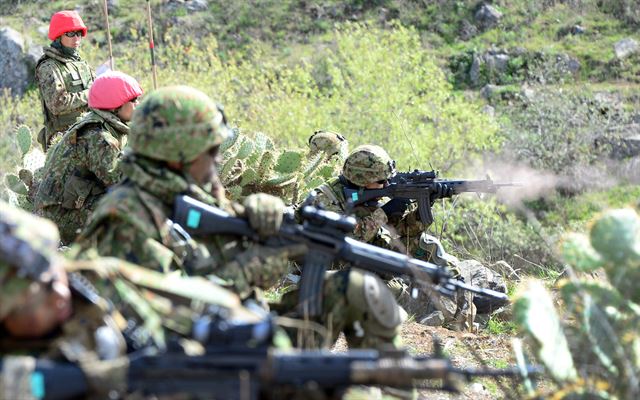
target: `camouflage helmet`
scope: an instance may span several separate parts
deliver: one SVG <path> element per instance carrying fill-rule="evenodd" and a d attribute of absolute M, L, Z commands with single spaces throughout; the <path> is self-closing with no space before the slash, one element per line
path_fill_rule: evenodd
<path fill-rule="evenodd" d="M 346 152 L 348 148 L 348 143 L 345 137 L 337 132 L 320 130 L 315 132 L 309 137 L 308 142 L 311 153 L 324 152 L 329 157 L 337 154 L 339 155 Z"/>
<path fill-rule="evenodd" d="M 395 161 L 391 159 L 385 150 L 379 146 L 373 145 L 363 145 L 358 147 L 346 158 L 342 172 L 344 177 L 354 184 L 360 186 L 375 182 L 390 179 L 395 173 Z"/>
<path fill-rule="evenodd" d="M 50 267 L 56 257 L 57 248 L 60 241 L 58 229 L 51 221 L 37 217 L 0 201 L 0 320 L 4 319 L 17 306 L 33 282 L 49 283 L 55 278 Z"/>
<path fill-rule="evenodd" d="M 222 107 L 213 102 L 207 95 L 196 89 L 185 86 L 173 86 L 161 88 L 150 93 L 146 97 L 136 109 L 132 118 L 129 145 L 134 153 L 158 160 L 188 163 L 194 160 L 201 154 L 216 146 L 220 145 L 229 133 Z"/>

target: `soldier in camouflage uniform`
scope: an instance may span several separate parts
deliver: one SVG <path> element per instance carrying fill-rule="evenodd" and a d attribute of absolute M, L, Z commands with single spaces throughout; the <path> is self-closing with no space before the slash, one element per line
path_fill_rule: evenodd
<path fill-rule="evenodd" d="M 87 33 L 87 29 L 77 11 L 61 11 L 52 16 L 50 23 L 48 36 L 52 42 L 50 46 L 44 48 L 44 54 L 36 64 L 35 77 L 40 93 L 45 125 L 38 135 L 38 140 L 46 152 L 54 136 L 67 130 L 83 112 L 87 111 L 88 91 L 96 76 L 86 61 L 82 60 L 78 52 L 81 40 Z"/>
<path fill-rule="evenodd" d="M 134 115 L 129 143 L 131 151 L 126 154 L 121 165 L 126 179 L 103 197 L 78 241 L 84 250 L 94 248 L 101 254 L 122 258 L 158 271 L 168 272 L 178 270 L 190 275 L 214 274 L 243 298 L 251 297 L 257 288 L 267 289 L 277 283 L 287 271 L 287 259 L 303 256 L 306 246 L 268 247 L 233 236 L 198 237 L 193 240 L 171 222 L 175 196 L 186 194 L 206 203 L 219 207 L 233 215 L 247 218 L 251 226 L 264 238 L 277 232 L 282 221 L 284 208 L 283 200 L 264 194 L 253 194 L 247 197 L 243 205 L 227 202 L 216 168 L 220 160 L 219 147 L 228 132 L 224 113 L 206 95 L 192 88 L 179 86 L 160 89 L 149 94 Z M 320 322 L 331 321 L 333 339 L 341 331 L 345 331 L 351 343 L 363 346 L 374 346 L 397 341 L 402 314 L 391 295 L 376 276 L 361 272 L 346 270 L 328 277 L 325 287 L 324 315 Z M 365 282 L 369 291 L 365 293 Z"/>
<path fill-rule="evenodd" d="M 445 252 L 436 238 L 424 232 L 426 228 L 420 220 L 417 205 L 405 199 L 391 199 L 383 198 L 353 207 L 350 211 L 358 222 L 353 235 L 356 239 L 376 245 L 400 251 L 412 257 L 416 257 L 449 268 L 458 274 L 456 259 Z M 340 213 L 348 212 L 348 204 L 344 194 L 344 188 L 381 189 L 396 172 L 395 163 L 383 148 L 375 145 L 364 145 L 358 147 L 346 158 L 341 175 L 314 189 L 315 204 L 322 204 L 326 209 Z M 423 292 L 416 302 L 409 297 L 410 285 L 393 278 L 388 283 L 402 305 L 410 314 L 416 314 L 419 321 L 438 310 L 443 313 L 445 325 L 457 330 L 470 328 L 474 312 L 470 293 L 462 293 L 455 301 L 439 296 L 428 295 Z M 441 184 L 438 188 L 440 197 L 447 195 L 447 188 Z"/>
<path fill-rule="evenodd" d="M 135 79 L 121 72 L 113 71 L 104 74 L 97 78 L 89 92 L 89 101 L 90 111 L 69 128 L 62 138 L 53 145 L 48 153 L 43 172 L 43 176 L 34 200 L 35 209 L 38 214 L 52 220 L 59 226 L 63 244 L 70 244 L 83 226 L 98 200 L 106 191 L 108 187 L 118 182 L 121 176 L 118 166 L 121 153 L 126 144 L 129 131 L 128 123 L 136 106 L 138 97 L 144 93 Z"/>
<path fill-rule="evenodd" d="M 54 224 L 0 202 L 0 362 L 0 399 L 30 399 L 41 398 L 33 393 L 43 392 L 31 378 L 35 365 L 35 357 L 78 363 L 85 373 L 93 397 L 106 398 L 115 391 L 125 390 L 127 361 L 123 356 L 128 351 L 150 346 L 163 350 L 166 344 L 168 334 L 191 335 L 192 325 L 200 315 L 189 307 L 192 300 L 226 309 L 229 316 L 251 322 L 257 318 L 242 307 L 237 296 L 202 278 L 169 277 L 116 259 L 93 259 L 89 261 L 73 261 L 63 258 L 57 253 L 58 233 Z"/>
<path fill-rule="evenodd" d="M 336 158 L 343 160 L 348 154 L 348 142 L 344 136 L 338 133 L 330 131 L 319 130 L 313 133 L 308 139 L 308 143 L 310 151 L 309 154 L 314 155 L 320 152 L 325 153 L 327 161 Z"/>

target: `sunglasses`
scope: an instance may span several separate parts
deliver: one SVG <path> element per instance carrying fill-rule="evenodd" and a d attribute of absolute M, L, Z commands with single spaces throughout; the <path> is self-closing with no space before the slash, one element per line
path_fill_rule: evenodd
<path fill-rule="evenodd" d="M 72 32 L 67 32 L 64 34 L 65 36 L 70 38 L 78 36 L 78 37 L 82 37 L 83 31 L 70 31 Z"/>

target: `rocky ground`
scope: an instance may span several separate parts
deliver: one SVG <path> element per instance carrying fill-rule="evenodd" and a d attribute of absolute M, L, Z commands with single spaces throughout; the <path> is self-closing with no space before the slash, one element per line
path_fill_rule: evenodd
<path fill-rule="evenodd" d="M 505 368 L 515 364 L 511 344 L 512 337 L 505 334 L 494 335 L 483 331 L 476 334 L 467 332 L 457 332 L 439 327 L 428 327 L 415 322 L 408 322 L 403 325 L 402 336 L 405 344 L 411 353 L 415 355 L 427 355 L 432 353 L 434 349 L 434 338 L 440 340 L 444 353 L 451 358 L 453 366 L 461 368 L 469 368 L 485 366 L 491 368 Z M 475 399 L 482 400 L 510 398 L 520 398 L 522 393 L 514 390 L 517 384 L 506 377 L 500 380 L 481 378 L 463 384 L 463 391 L 458 394 L 441 391 L 425 390 L 419 390 L 419 398 L 443 400 L 454 399 Z M 334 351 L 343 351 L 347 349 L 346 342 L 342 336 L 334 347 Z"/>

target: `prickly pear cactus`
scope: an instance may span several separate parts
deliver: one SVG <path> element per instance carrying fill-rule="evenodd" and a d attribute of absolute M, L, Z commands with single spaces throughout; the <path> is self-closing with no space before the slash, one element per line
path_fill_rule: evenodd
<path fill-rule="evenodd" d="M 240 202 L 249 193 L 264 192 L 281 197 L 288 203 L 296 203 L 300 197 L 315 187 L 334 176 L 335 169 L 333 165 L 329 165 L 322 153 L 310 154 L 306 150 L 290 149 L 282 150 L 277 148 L 272 139 L 263 133 L 257 132 L 252 138 L 235 130 L 233 135 L 223 142 L 222 147 L 223 162 L 220 171 L 222 181 L 228 189 L 229 197 Z"/>
<path fill-rule="evenodd" d="M 548 322 L 556 312 L 553 308 L 549 309 L 551 294 L 539 285 L 536 290 L 524 289 L 514 302 L 514 314 L 517 324 L 533 344 L 536 355 L 559 386 L 556 390 L 576 398 L 637 398 L 639 392 L 640 370 L 640 291 L 637 286 L 640 281 L 640 218 L 634 209 L 628 208 L 604 212 L 593 221 L 588 235 L 574 234 L 567 235 L 561 246 L 563 257 L 568 265 L 591 274 L 604 273 L 606 278 L 595 281 L 590 275 L 578 278 L 569 273 L 570 278 L 558 281 L 558 293 L 562 300 L 561 317 L 556 320 L 572 322 L 558 325 Z M 576 373 L 569 373 L 568 362 L 571 358 Z M 567 342 L 572 356 L 567 357 L 563 343 Z M 558 333 L 557 325 L 568 334 Z"/>
<path fill-rule="evenodd" d="M 13 193 L 12 197 L 19 206 L 28 209 L 32 209 L 32 200 L 35 195 L 40 176 L 39 170 L 44 166 L 45 156 L 43 152 L 38 148 L 32 147 L 32 132 L 28 126 L 24 125 L 20 125 L 15 130 L 14 134 L 15 142 L 22 156 L 22 165 L 18 165 L 16 173 L 7 173 L 4 177 L 4 185 Z"/>

